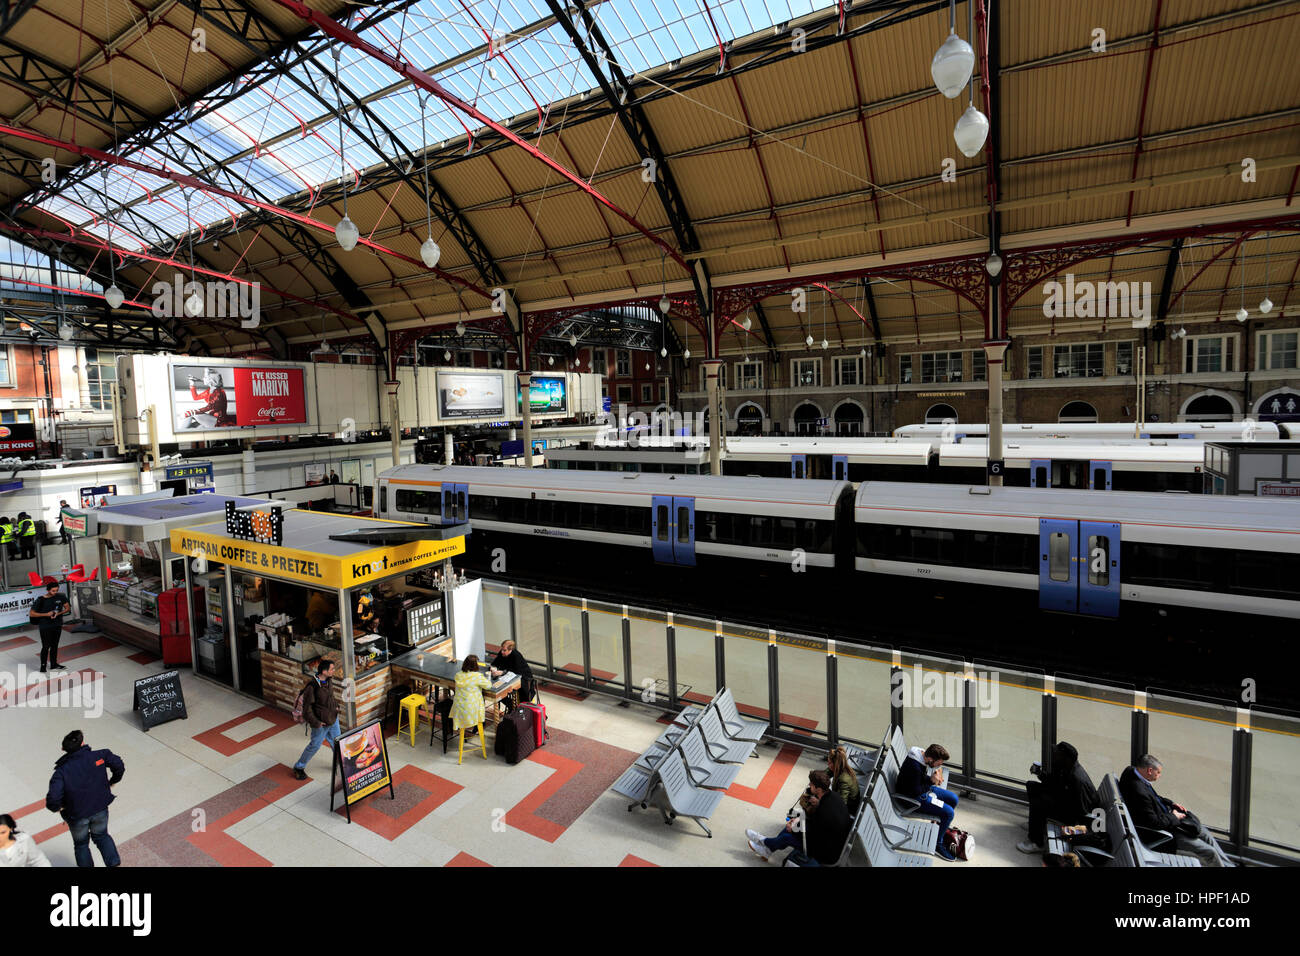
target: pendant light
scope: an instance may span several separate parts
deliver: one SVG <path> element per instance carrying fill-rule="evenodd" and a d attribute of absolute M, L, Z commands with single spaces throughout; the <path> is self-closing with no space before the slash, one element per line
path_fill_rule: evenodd
<path fill-rule="evenodd" d="M 951 0 L 950 9 L 950 33 L 936 52 L 932 60 L 931 72 L 936 88 L 946 97 L 950 99 L 957 97 L 971 78 L 975 62 L 975 55 L 970 43 L 963 40 L 955 34 L 955 0 Z"/>
<path fill-rule="evenodd" d="M 430 191 L 429 186 L 429 160 L 427 156 L 427 140 L 425 134 L 425 111 L 428 96 L 420 96 L 421 112 L 421 140 L 422 146 L 426 146 L 426 153 L 423 173 L 426 198 L 426 213 L 427 239 L 421 244 L 420 252 L 422 260 L 428 268 L 433 269 L 440 259 L 441 253 L 440 248 L 432 236 Z M 463 326 L 458 326 L 458 334 L 462 334 Z"/>
<path fill-rule="evenodd" d="M 341 103 L 341 84 L 339 78 L 339 64 L 340 52 L 337 46 L 332 51 L 335 67 L 335 77 L 337 112 L 339 127 L 340 156 L 343 187 L 343 217 L 335 228 L 336 240 L 343 251 L 348 252 L 355 248 L 359 240 L 359 230 L 348 214 L 348 195 L 346 163 L 344 154 L 343 111 Z"/>
<path fill-rule="evenodd" d="M 184 312 L 193 319 L 202 313 L 204 308 L 204 302 L 202 296 L 195 290 L 185 301 L 183 305 Z M 188 236 L 190 267 L 191 272 L 190 285 L 196 286 L 193 250 L 193 230 L 190 228 Z M 190 195 L 186 193 L 186 205 L 187 227 L 191 218 L 190 213 Z"/>
<path fill-rule="evenodd" d="M 548 359 L 548 365 L 553 366 L 554 364 L 554 356 L 549 356 Z"/>
<path fill-rule="evenodd" d="M 104 297 L 106 302 L 111 309 L 118 309 L 124 302 L 124 293 L 117 287 L 115 279 L 115 256 L 112 249 L 111 219 L 108 214 L 108 172 L 106 167 L 101 171 L 103 182 L 103 190 L 106 206 L 106 215 L 105 220 L 108 231 L 108 238 L 111 285 L 105 292 Z"/>
<path fill-rule="evenodd" d="M 1245 240 L 1241 241 L 1241 291 L 1240 306 L 1235 315 L 1236 320 L 1240 323 L 1245 322 L 1250 315 L 1244 305 L 1245 275 Z"/>
<path fill-rule="evenodd" d="M 1259 310 L 1262 315 L 1266 315 L 1270 313 L 1274 304 L 1268 296 L 1266 291 L 1265 296 L 1259 304 Z M 1266 232 L 1265 283 L 1266 290 L 1268 285 L 1269 265 L 1269 236 Z"/>
<path fill-rule="evenodd" d="M 975 79 L 972 71 L 970 78 L 970 97 L 968 106 L 954 127 L 954 138 L 961 152 L 968 157 L 973 157 L 981 151 L 987 138 L 989 130 L 989 119 L 975 107 L 973 102 Z M 973 20 L 974 2 L 970 2 L 970 36 L 974 39 Z"/>

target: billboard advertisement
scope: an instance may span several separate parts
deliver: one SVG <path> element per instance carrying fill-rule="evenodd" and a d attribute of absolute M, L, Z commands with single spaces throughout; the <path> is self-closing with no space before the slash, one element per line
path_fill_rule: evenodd
<path fill-rule="evenodd" d="M 210 366 L 177 364 L 171 366 L 174 424 L 175 432 L 244 428 L 283 424 L 307 424 L 304 373 L 300 368 L 218 365 Z"/>
<path fill-rule="evenodd" d="M 30 423 L 0 425 L 0 457 L 36 458 L 37 454 L 36 426 Z"/>
<path fill-rule="evenodd" d="M 504 415 L 504 373 L 456 372 L 438 370 L 437 383 L 440 416 L 443 420 L 458 418 L 482 418 Z"/>
<path fill-rule="evenodd" d="M 530 409 L 533 414 L 567 412 L 566 380 L 564 376 L 545 376 L 533 375 L 531 380 L 529 398 Z M 517 405 L 522 411 L 522 389 L 517 391 Z"/>

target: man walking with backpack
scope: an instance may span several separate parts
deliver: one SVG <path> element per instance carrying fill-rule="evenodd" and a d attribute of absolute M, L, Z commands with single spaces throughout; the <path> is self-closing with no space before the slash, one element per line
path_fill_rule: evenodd
<path fill-rule="evenodd" d="M 320 748 L 323 741 L 328 740 L 331 746 L 341 733 L 338 715 L 338 705 L 334 698 L 332 681 L 334 662 L 322 659 L 318 662 L 316 675 L 305 687 L 300 697 L 302 706 L 301 717 L 310 730 L 310 741 L 293 768 L 295 779 L 306 780 L 305 767 Z"/>

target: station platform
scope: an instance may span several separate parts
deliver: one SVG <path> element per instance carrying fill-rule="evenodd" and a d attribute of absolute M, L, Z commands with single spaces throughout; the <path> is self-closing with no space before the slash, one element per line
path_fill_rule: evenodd
<path fill-rule="evenodd" d="M 160 672 L 161 663 L 103 636 L 66 633 L 59 659 L 96 689 L 71 707 L 20 706 L 11 694 L 0 701 L 6 733 L 0 737 L 0 812 L 11 813 L 57 867 L 73 865 L 72 841 L 59 817 L 44 808 L 45 791 L 65 733 L 81 728 L 90 747 L 111 749 L 125 761 L 126 775 L 116 789 L 109 827 L 127 867 L 351 866 L 688 866 L 692 867 L 771 866 L 748 849 L 746 828 L 775 836 L 807 782 L 808 771 L 824 768 L 824 751 L 790 742 L 762 743 L 709 821 L 711 840 L 688 818 L 666 827 L 657 809 L 631 811 L 610 785 L 664 729 L 666 718 L 660 709 L 543 682 L 551 737 L 547 744 L 513 767 L 493 754 L 490 730 L 487 761 L 468 739 L 463 764 L 458 765 L 454 743 L 445 755 L 423 727 L 413 748 L 405 737 L 387 736 L 397 799 L 378 793 L 353 806 L 349 825 L 340 806 L 329 812 L 330 753 L 324 749 L 307 767 L 308 781 L 295 781 L 290 768 L 305 745 L 303 730 L 289 715 L 182 670 L 188 717 L 142 731 L 132 704 L 133 681 Z M 937 867 L 1038 867 L 1041 862 L 1014 849 L 1025 834 L 1025 810 L 1011 801 L 984 796 L 961 801 L 955 824 L 974 834 L 978 851 L 971 862 L 932 860 Z M 35 669 L 39 642 L 33 629 L 0 636 L 0 670 L 12 675 Z M 88 716 L 84 704 L 102 701 L 102 715 Z"/>

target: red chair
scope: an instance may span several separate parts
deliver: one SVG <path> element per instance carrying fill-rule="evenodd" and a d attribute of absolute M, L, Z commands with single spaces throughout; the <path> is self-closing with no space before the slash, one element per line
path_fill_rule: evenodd
<path fill-rule="evenodd" d="M 67 580 L 72 583 L 85 583 L 97 580 L 99 568 L 94 569 L 89 577 L 84 575 L 84 565 L 77 565 L 68 573 Z"/>
<path fill-rule="evenodd" d="M 32 588 L 33 587 L 41 587 L 43 583 L 43 577 L 34 572 L 27 572 Z"/>

